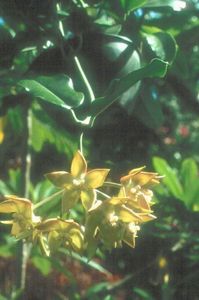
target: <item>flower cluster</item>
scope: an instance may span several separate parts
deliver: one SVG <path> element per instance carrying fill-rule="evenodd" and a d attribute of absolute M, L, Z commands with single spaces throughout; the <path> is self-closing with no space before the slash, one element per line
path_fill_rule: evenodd
<path fill-rule="evenodd" d="M 131 247 L 135 247 L 135 239 L 140 228 L 140 224 L 155 219 L 151 209 L 153 193 L 151 189 L 153 185 L 158 184 L 160 178 L 157 173 L 143 172 L 144 167 L 131 170 L 128 175 L 124 176 L 120 179 L 120 184 L 107 182 L 105 181 L 110 170 L 108 169 L 99 169 L 87 170 L 87 163 L 82 153 L 78 151 L 73 158 L 70 172 L 62 171 L 58 171 L 46 174 L 46 176 L 56 187 L 60 189 L 61 201 L 60 209 L 62 217 L 57 217 L 49 219 L 43 219 L 33 213 L 38 207 L 53 199 L 54 195 L 43 200 L 34 206 L 30 200 L 10 195 L 4 197 L 4 201 L 0 202 L 0 213 L 12 214 L 12 220 L 3 220 L 2 223 L 7 224 L 12 224 L 11 234 L 18 239 L 24 239 L 30 242 L 39 244 L 42 251 L 48 255 L 56 251 L 61 247 L 66 247 L 70 250 L 81 253 L 86 250 L 89 257 L 93 256 L 97 248 L 103 243 L 107 249 L 121 247 L 123 242 L 127 244 Z M 65 219 L 65 216 L 70 217 L 70 211 L 76 204 L 80 200 L 85 212 L 84 224 L 80 224 L 71 219 Z M 110 196 L 99 190 L 107 185 L 119 188 L 117 193 Z"/>

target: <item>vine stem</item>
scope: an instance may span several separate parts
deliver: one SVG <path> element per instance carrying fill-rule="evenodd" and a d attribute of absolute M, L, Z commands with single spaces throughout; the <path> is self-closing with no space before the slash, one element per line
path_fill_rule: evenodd
<path fill-rule="evenodd" d="M 93 102 L 95 100 L 95 96 L 91 86 L 87 78 L 83 69 L 79 60 L 77 56 L 76 57 L 75 55 L 74 60 L 79 71 L 83 81 L 88 91 L 90 97 L 90 101 Z"/>
<path fill-rule="evenodd" d="M 37 208 L 42 206 L 47 203 L 55 197 L 63 193 L 63 190 L 62 190 L 60 191 L 59 191 L 50 196 L 46 198 L 34 205 L 34 209 L 38 209 Z"/>
<path fill-rule="evenodd" d="M 83 156 L 83 141 L 84 133 L 82 132 L 80 136 L 80 151 L 82 154 Z"/>
<path fill-rule="evenodd" d="M 104 181 L 104 186 L 108 186 L 117 188 L 121 188 L 123 186 L 121 184 L 113 182 L 107 182 L 109 181 L 105 182 Z"/>
<path fill-rule="evenodd" d="M 105 198 L 110 199 L 111 197 L 105 193 L 102 192 L 98 190 L 95 191 L 100 194 L 105 197 Z"/>

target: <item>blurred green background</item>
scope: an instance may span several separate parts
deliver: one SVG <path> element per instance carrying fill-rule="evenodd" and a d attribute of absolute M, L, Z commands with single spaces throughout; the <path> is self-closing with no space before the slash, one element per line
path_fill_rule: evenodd
<path fill-rule="evenodd" d="M 144 165 L 148 171 L 153 170 L 165 176 L 155 192 L 155 204 L 154 209 L 157 219 L 142 226 L 134 250 L 126 246 L 109 252 L 101 250 L 89 264 L 85 257 L 72 257 L 63 253 L 50 259 L 43 257 L 36 246 L 32 251 L 28 264 L 24 299 L 33 300 L 95 299 L 112 300 L 198 300 L 199 264 L 199 185 L 198 177 L 199 145 L 199 4 L 197 0 L 178 1 L 174 0 L 78 0 L 0 0 L 0 194 L 16 194 L 23 197 L 25 191 L 27 156 L 31 155 L 31 166 L 28 193 L 35 203 L 48 195 L 54 190 L 42 174 L 56 170 L 69 169 L 71 158 L 79 147 L 80 137 L 83 131 L 83 148 L 90 167 L 111 167 L 110 179 L 117 180 L 131 169 Z M 17 293 L 17 255 L 18 247 L 15 239 L 10 237 L 8 228 L 0 224 L 0 300 L 20 299 Z M 49 203 L 41 209 L 41 215 L 53 216 L 56 212 L 56 204 Z M 81 218 L 81 211 L 74 211 L 74 218 Z"/>

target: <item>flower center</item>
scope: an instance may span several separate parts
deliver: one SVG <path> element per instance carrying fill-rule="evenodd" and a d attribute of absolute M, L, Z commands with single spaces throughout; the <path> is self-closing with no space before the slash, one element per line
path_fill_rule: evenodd
<path fill-rule="evenodd" d="M 73 179 L 73 184 L 76 186 L 80 186 L 84 184 L 85 182 L 85 174 L 81 174 L 80 177 L 76 178 Z"/>

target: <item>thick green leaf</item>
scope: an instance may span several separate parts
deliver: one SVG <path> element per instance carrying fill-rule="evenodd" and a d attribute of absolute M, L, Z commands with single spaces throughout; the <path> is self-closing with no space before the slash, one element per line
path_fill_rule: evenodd
<path fill-rule="evenodd" d="M 137 295 L 141 297 L 141 299 L 146 300 L 155 300 L 148 291 L 135 287 L 133 290 Z"/>
<path fill-rule="evenodd" d="M 86 293 L 86 296 L 91 299 L 91 297 L 93 297 L 97 295 L 99 293 L 103 291 L 106 291 L 108 287 L 111 284 L 108 282 L 101 282 L 99 283 L 98 283 L 89 288 Z"/>
<path fill-rule="evenodd" d="M 140 94 L 139 101 L 137 101 L 135 107 L 134 112 L 141 122 L 151 129 L 155 129 L 161 126 L 164 120 L 164 116 L 162 111 L 160 102 L 157 96 L 153 90 L 150 89 L 152 88 L 148 86 L 150 85 L 146 85 L 142 90 Z"/>
<path fill-rule="evenodd" d="M 148 0 L 146 4 L 143 6 L 148 7 L 164 7 L 168 6 L 172 8 L 177 11 L 182 9 L 186 7 L 186 1 L 170 0 Z"/>
<path fill-rule="evenodd" d="M 147 0 L 120 0 L 120 2 L 122 6 L 125 10 L 125 11 L 129 12 L 143 6 L 146 2 L 147 4 Z"/>
<path fill-rule="evenodd" d="M 80 92 L 76 92 L 73 88 L 72 82 L 70 78 L 64 75 L 57 75 L 55 76 L 40 76 L 33 80 L 29 79 L 21 80 L 18 84 L 22 86 L 35 97 L 48 102 L 59 106 L 65 109 L 70 109 L 80 105 L 84 99 L 84 95 Z"/>
<path fill-rule="evenodd" d="M 56 126 L 55 122 L 49 118 L 43 111 L 43 120 L 39 113 L 37 114 L 33 113 L 32 120 L 32 146 L 35 151 L 39 152 L 42 148 L 45 143 L 48 142 L 52 144 L 56 147 L 59 152 L 66 153 L 70 157 L 72 157 L 75 148 L 76 149 L 77 148 L 76 143 L 75 137 L 69 132 L 61 130 L 61 129 Z"/>
<path fill-rule="evenodd" d="M 190 158 L 183 160 L 180 172 L 182 178 L 182 182 L 184 190 L 184 196 L 183 198 L 188 208 L 192 208 L 199 205 L 199 185 L 198 168 L 196 162 L 191 158 Z"/>
<path fill-rule="evenodd" d="M 90 113 L 93 117 L 95 119 L 98 114 L 99 114 L 107 108 L 115 101 L 126 91 L 136 83 L 141 80 L 145 78 L 162 77 L 164 77 L 166 73 L 168 65 L 168 63 L 163 61 L 159 59 L 153 59 L 149 64 L 144 67 L 129 73 L 129 74 L 125 76 L 120 79 L 117 79 L 113 80 L 109 87 L 105 96 L 100 98 L 95 99 L 91 105 Z"/>
<path fill-rule="evenodd" d="M 4 195 L 9 194 L 10 194 L 12 190 L 9 186 L 10 185 L 7 185 L 4 181 L 0 180 L 0 194 L 6 194 Z"/>
<path fill-rule="evenodd" d="M 171 35 L 165 32 L 162 32 L 161 31 L 151 34 L 146 34 L 145 32 L 145 38 L 148 44 L 155 56 L 157 56 L 161 59 L 170 62 L 168 63 L 172 63 L 175 58 L 177 50 L 177 45 L 175 41 Z"/>
<path fill-rule="evenodd" d="M 198 170 L 196 162 L 191 158 L 187 158 L 189 159 L 185 159 L 182 163 L 180 174 L 181 174 L 183 186 L 186 188 L 184 189 L 189 189 L 192 185 L 193 182 L 198 179 Z"/>
<path fill-rule="evenodd" d="M 173 196 L 181 200 L 182 200 L 183 196 L 183 189 L 177 176 L 174 171 L 169 165 L 165 159 L 158 157 L 154 157 L 153 160 L 153 164 L 155 169 L 160 175 L 164 175 L 163 182 L 166 186 Z"/>
<path fill-rule="evenodd" d="M 49 259 L 45 257 L 37 256 L 33 256 L 31 260 L 33 264 L 42 274 L 42 275 L 46 276 L 50 273 L 52 269 L 52 265 Z"/>

